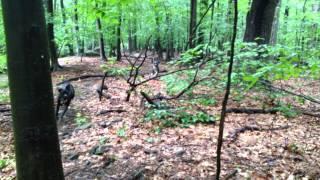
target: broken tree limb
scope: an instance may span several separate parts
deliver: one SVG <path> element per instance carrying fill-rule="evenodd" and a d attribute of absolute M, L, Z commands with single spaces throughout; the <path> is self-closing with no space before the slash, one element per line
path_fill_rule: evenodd
<path fill-rule="evenodd" d="M 125 110 L 119 109 L 115 109 L 113 110 L 101 110 L 97 115 L 97 116 L 110 113 L 119 113 L 128 112 Z"/>
<path fill-rule="evenodd" d="M 105 80 L 108 74 L 106 71 L 105 73 L 102 80 L 99 91 L 98 90 L 99 100 L 100 102 L 102 100 L 102 96 L 104 96 L 103 91 L 105 88 L 104 89 L 105 85 Z M 106 89 L 108 88 L 107 86 Z"/>
<path fill-rule="evenodd" d="M 238 113 L 253 114 L 275 114 L 279 111 L 276 109 L 267 109 L 269 110 L 261 109 L 254 109 L 238 108 L 230 108 L 225 111 L 228 113 Z"/>
<path fill-rule="evenodd" d="M 275 113 L 279 112 L 281 111 L 275 108 L 271 109 L 253 109 L 247 108 L 231 108 L 226 110 L 227 113 L 237 113 L 242 114 L 240 113 L 251 114 L 277 114 Z M 309 111 L 297 108 L 295 108 L 295 110 L 304 115 L 320 118 L 320 114 L 309 112 Z"/>
<path fill-rule="evenodd" d="M 273 86 L 270 82 L 263 80 L 258 81 L 263 85 L 277 91 L 280 91 L 285 93 L 288 94 L 304 99 L 317 104 L 320 104 L 320 100 L 315 99 L 309 96 L 303 94 L 299 94 L 285 89 L 279 87 Z"/>
<path fill-rule="evenodd" d="M 105 74 L 100 74 L 102 75 L 85 75 L 72 78 L 65 80 L 56 84 L 57 85 L 64 84 L 62 83 L 68 82 L 81 80 L 91 78 L 95 78 L 102 77 L 103 79 L 104 75 Z"/>
<path fill-rule="evenodd" d="M 288 129 L 289 127 L 288 125 L 276 127 L 270 128 L 262 128 L 257 126 L 249 125 L 245 125 L 244 127 L 238 128 L 233 131 L 233 132 L 228 135 L 228 138 L 230 138 L 230 142 L 235 142 L 238 138 L 238 136 L 242 133 L 246 132 L 247 131 L 270 131 L 281 130 Z"/>

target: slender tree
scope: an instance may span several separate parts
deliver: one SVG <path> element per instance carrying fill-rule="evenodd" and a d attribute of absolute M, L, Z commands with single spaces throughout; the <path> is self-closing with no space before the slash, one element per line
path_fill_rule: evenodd
<path fill-rule="evenodd" d="M 79 21 L 78 10 L 78 0 L 73 0 L 74 4 L 74 20 L 76 41 L 77 50 L 77 54 L 78 56 L 82 56 L 84 53 L 84 42 L 81 40 L 80 35 Z"/>
<path fill-rule="evenodd" d="M 51 65 L 51 69 L 54 71 L 59 70 L 57 69 L 63 68 L 59 65 L 58 61 L 56 45 L 55 40 L 54 29 L 54 25 L 53 21 L 54 17 L 53 6 L 53 0 L 46 0 L 47 4 L 47 8 L 48 16 L 49 18 L 47 27 L 48 31 L 49 45 L 50 53 Z"/>
<path fill-rule="evenodd" d="M 163 49 L 161 43 L 161 36 L 160 19 L 158 11 L 158 9 L 155 9 L 156 14 L 155 14 L 156 30 L 156 36 L 155 45 L 155 49 L 160 60 L 163 60 Z"/>
<path fill-rule="evenodd" d="M 97 24 L 97 28 L 99 35 L 99 44 L 100 54 L 100 58 L 102 61 L 106 61 L 107 59 L 105 52 L 104 38 L 103 35 L 101 22 L 100 18 L 97 18 L 96 22 Z"/>
<path fill-rule="evenodd" d="M 118 20 L 116 35 L 117 40 L 116 42 L 117 58 L 118 61 L 122 60 L 121 59 L 121 30 L 122 18 L 122 14 L 121 10 L 122 11 L 120 2 L 119 1 L 118 13 L 119 11 Z"/>
<path fill-rule="evenodd" d="M 274 23 L 274 20 L 276 16 L 276 9 L 278 5 L 280 0 L 253 0 L 251 8 L 247 15 L 246 24 L 246 28 L 245 32 L 244 41 L 248 42 L 252 42 L 256 40 L 256 38 L 259 38 L 258 43 L 261 44 L 268 44 L 270 43 L 272 31 Z"/>
<path fill-rule="evenodd" d="M 6 40 L 8 64 L 8 71 L 11 103 L 15 144 L 16 166 L 18 180 L 64 180 L 56 123 L 53 106 L 53 95 L 51 82 L 47 32 L 42 0 L 2 0 L 2 4 L 4 19 Z"/>
<path fill-rule="evenodd" d="M 198 44 L 202 44 L 204 43 L 205 35 L 204 29 L 205 30 L 203 23 L 202 25 L 199 25 L 198 38 Z M 208 0 L 201 0 L 200 3 L 200 17 L 204 17 L 206 12 L 206 10 L 208 7 Z"/>
<path fill-rule="evenodd" d="M 226 112 L 229 96 L 230 95 L 231 83 L 232 74 L 234 58 L 235 47 L 235 43 L 237 34 L 238 14 L 238 1 L 234 0 L 234 19 L 233 30 L 233 34 L 231 42 L 231 49 L 229 65 L 227 78 L 227 82 L 225 95 L 222 104 L 221 116 L 219 124 L 219 131 L 217 149 L 217 157 L 216 180 L 220 180 L 221 166 L 221 152 L 223 141 L 223 135 Z"/>
<path fill-rule="evenodd" d="M 190 0 L 190 18 L 189 35 L 189 46 L 190 48 L 194 48 L 195 46 L 195 35 L 194 30 L 196 26 L 197 20 L 197 0 Z"/>
<path fill-rule="evenodd" d="M 60 0 L 60 5 L 62 16 L 62 22 L 65 29 L 65 34 L 66 36 L 70 33 L 69 32 L 66 26 L 67 26 L 67 18 L 65 10 L 64 0 Z M 66 46 L 67 46 L 69 51 L 69 55 L 74 55 L 74 51 L 73 46 L 69 41 L 68 39 L 64 41 L 67 41 Z"/>

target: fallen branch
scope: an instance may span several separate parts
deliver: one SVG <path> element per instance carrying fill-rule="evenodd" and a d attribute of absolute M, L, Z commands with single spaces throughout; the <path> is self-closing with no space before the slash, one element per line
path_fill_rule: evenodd
<path fill-rule="evenodd" d="M 125 110 L 120 109 L 117 109 L 113 110 L 101 110 L 97 115 L 97 116 L 110 113 L 115 113 L 113 112 L 118 113 L 128 112 Z"/>
<path fill-rule="evenodd" d="M 287 125 L 278 127 L 270 128 L 262 128 L 257 126 L 245 125 L 244 127 L 238 128 L 233 131 L 233 132 L 228 135 L 228 139 L 229 138 L 231 139 L 230 142 L 235 142 L 240 134 L 241 133 L 243 133 L 247 131 L 269 131 L 282 130 L 287 129 L 290 127 Z"/>
<path fill-rule="evenodd" d="M 237 108 L 230 108 L 225 111 L 228 113 L 239 113 L 254 114 L 275 114 L 280 110 L 275 109 L 271 109 L 267 110 L 263 109 L 253 109 Z"/>
<path fill-rule="evenodd" d="M 102 77 L 103 79 L 104 75 L 104 74 L 100 75 L 85 75 L 72 78 L 65 80 L 56 84 L 57 85 L 58 85 L 62 84 L 66 82 L 77 81 L 90 78 L 95 78 Z"/>
<path fill-rule="evenodd" d="M 234 108 L 227 109 L 226 113 L 235 113 L 256 114 L 277 114 L 275 113 L 280 112 L 280 110 L 273 108 L 275 109 L 266 109 L 268 110 L 262 109 L 257 109 L 235 108 Z M 295 110 L 304 115 L 320 118 L 320 114 L 318 114 L 312 113 L 302 109 L 296 108 L 295 109 Z"/>
<path fill-rule="evenodd" d="M 298 94 L 294 92 L 278 87 L 274 86 L 269 82 L 264 80 L 262 80 L 258 82 L 262 83 L 261 84 L 269 88 L 279 91 L 281 91 L 288 94 L 299 97 L 314 103 L 319 104 L 320 104 L 320 100 L 315 99 L 309 96 L 302 94 Z"/>

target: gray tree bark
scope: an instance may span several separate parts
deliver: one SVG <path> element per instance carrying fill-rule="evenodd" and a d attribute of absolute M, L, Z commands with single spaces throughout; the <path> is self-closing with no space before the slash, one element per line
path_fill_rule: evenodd
<path fill-rule="evenodd" d="M 2 0 L 6 40 L 10 94 L 11 101 L 15 146 L 16 167 L 18 180 L 63 180 L 64 178 L 56 124 L 53 105 L 53 96 L 50 72 L 48 41 L 46 25 L 42 0 Z"/>

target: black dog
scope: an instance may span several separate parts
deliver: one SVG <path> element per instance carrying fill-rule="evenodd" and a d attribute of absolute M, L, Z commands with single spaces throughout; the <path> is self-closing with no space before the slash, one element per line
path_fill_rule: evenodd
<path fill-rule="evenodd" d="M 75 94 L 74 88 L 70 82 L 65 82 L 59 85 L 58 85 L 57 89 L 59 93 L 58 96 L 57 101 L 56 116 L 59 120 L 58 113 L 59 115 L 59 110 L 61 106 L 64 106 L 65 109 L 64 110 L 60 117 L 62 119 L 66 112 L 67 111 L 72 99 L 74 98 Z"/>

